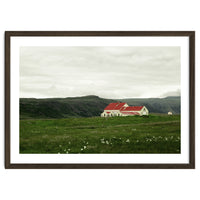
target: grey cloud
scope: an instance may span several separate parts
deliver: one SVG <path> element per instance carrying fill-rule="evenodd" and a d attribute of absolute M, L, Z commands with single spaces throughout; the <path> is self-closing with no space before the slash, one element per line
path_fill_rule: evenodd
<path fill-rule="evenodd" d="M 20 56 L 20 97 L 34 97 L 38 98 L 78 96 L 89 95 L 96 95 L 107 98 L 146 97 L 156 97 L 162 95 L 163 93 L 180 89 L 180 47 L 21 47 Z"/>
<path fill-rule="evenodd" d="M 161 97 L 174 96 L 181 96 L 181 92 L 180 89 L 178 89 L 174 91 L 170 91 L 165 93 L 160 96 Z"/>

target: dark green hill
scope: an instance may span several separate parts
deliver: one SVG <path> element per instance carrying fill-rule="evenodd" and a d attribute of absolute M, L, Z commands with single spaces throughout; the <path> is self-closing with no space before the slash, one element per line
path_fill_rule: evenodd
<path fill-rule="evenodd" d="M 21 98 L 20 101 L 20 117 L 21 119 L 28 118 L 57 118 L 78 117 L 86 117 L 99 116 L 103 110 L 110 102 L 114 102 L 114 100 L 100 98 L 96 96 L 87 96 L 83 97 L 79 97 L 61 98 L 36 99 L 34 98 Z"/>
<path fill-rule="evenodd" d="M 118 100 L 114 99 L 104 99 L 97 96 L 85 96 L 83 97 L 57 98 L 40 99 L 30 98 L 20 98 L 20 119 L 37 118 L 57 118 L 80 117 L 85 117 L 100 116 L 106 106 L 110 103 L 119 101 L 126 102 L 130 105 L 135 105 L 133 106 L 141 105 L 145 105 L 151 113 L 166 113 L 171 110 L 175 114 L 180 114 L 180 97 L 170 97 L 159 99 L 160 98 L 138 99 L 122 99 Z"/>

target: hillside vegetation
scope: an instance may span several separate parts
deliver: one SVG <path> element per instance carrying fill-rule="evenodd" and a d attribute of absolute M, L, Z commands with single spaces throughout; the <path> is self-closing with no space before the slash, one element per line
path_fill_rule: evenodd
<path fill-rule="evenodd" d="M 170 97 L 159 99 L 161 98 L 141 99 L 104 99 L 97 96 L 84 96 L 86 97 L 62 98 L 50 98 L 46 99 L 24 98 L 20 98 L 20 119 L 35 119 L 58 118 L 81 117 L 87 117 L 100 116 L 104 109 L 109 103 L 121 101 L 122 102 L 127 102 L 131 106 L 145 105 L 150 112 L 151 113 L 166 113 L 171 110 L 175 114 L 180 114 L 180 97 Z"/>

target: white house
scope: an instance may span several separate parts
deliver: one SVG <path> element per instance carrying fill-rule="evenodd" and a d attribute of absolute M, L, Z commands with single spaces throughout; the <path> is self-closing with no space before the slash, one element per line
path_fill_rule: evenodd
<path fill-rule="evenodd" d="M 137 115 L 141 116 L 144 115 L 148 115 L 149 113 L 148 109 L 144 106 L 128 106 L 128 104 L 127 103 L 123 103 L 117 102 L 119 103 L 111 103 L 105 108 L 103 113 L 101 113 L 101 117 L 105 117 L 120 116 L 124 116 Z"/>

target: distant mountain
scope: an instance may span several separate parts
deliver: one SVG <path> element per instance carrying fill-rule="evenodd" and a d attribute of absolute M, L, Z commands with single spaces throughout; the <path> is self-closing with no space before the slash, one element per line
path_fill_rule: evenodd
<path fill-rule="evenodd" d="M 150 113 L 166 113 L 170 111 L 175 114 L 180 114 L 181 105 L 180 100 L 180 96 L 168 96 L 170 97 L 162 98 L 140 98 L 122 99 L 117 99 L 120 101 L 126 102 L 128 105 L 133 106 L 137 106 L 142 105 L 146 106 Z"/>
<path fill-rule="evenodd" d="M 142 105 L 146 106 L 151 113 L 167 113 L 169 110 L 175 114 L 180 114 L 180 97 L 153 98 L 145 99 L 139 99 L 135 98 L 129 99 L 106 99 L 91 95 L 91 96 L 78 97 L 60 98 L 34 99 L 36 98 L 20 98 L 20 119 L 39 118 L 56 118 L 79 117 L 85 117 L 100 116 L 104 109 L 109 103 L 121 101 L 122 102 L 127 102 L 131 106 L 135 106 Z"/>

